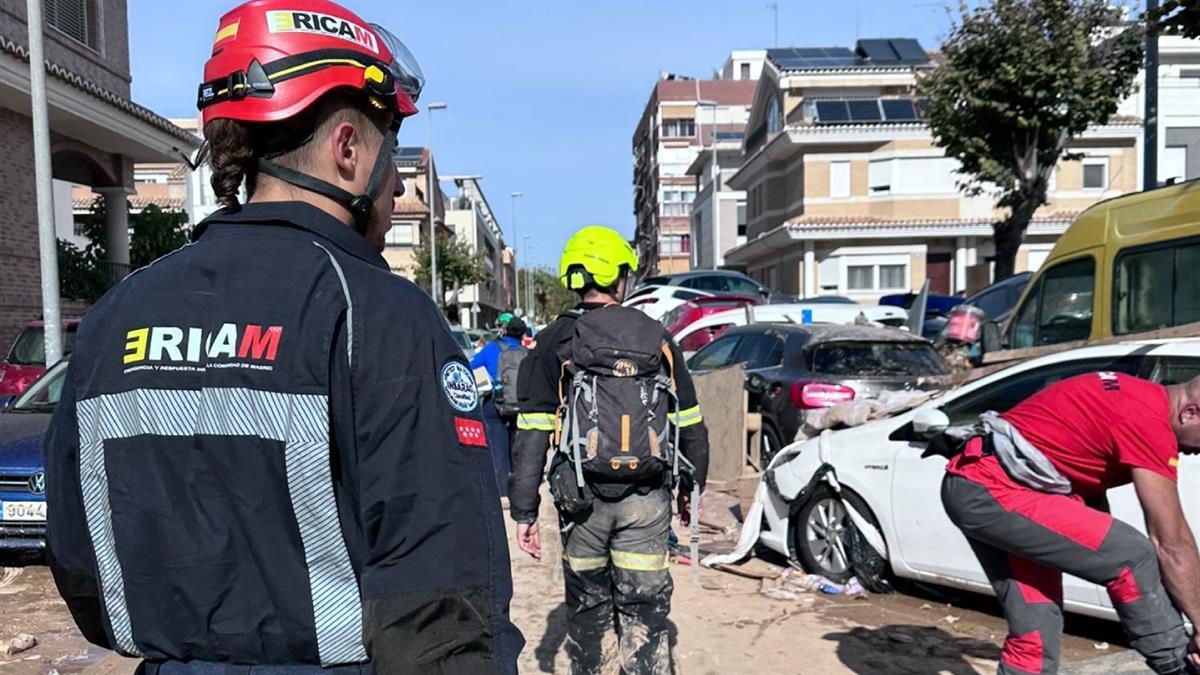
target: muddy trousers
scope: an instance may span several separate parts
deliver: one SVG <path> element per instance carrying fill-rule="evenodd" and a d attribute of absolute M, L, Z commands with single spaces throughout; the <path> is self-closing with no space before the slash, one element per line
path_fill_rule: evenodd
<path fill-rule="evenodd" d="M 668 617 L 673 586 L 668 567 L 668 539 L 672 512 L 670 493 L 667 489 L 657 489 L 647 495 L 632 494 L 618 501 L 595 500 L 589 513 L 572 521 L 564 517 L 564 571 L 568 617 L 567 651 L 570 657 L 573 675 L 593 675 L 601 672 L 604 636 L 614 627 L 617 631 L 622 672 L 628 675 L 668 675 L 671 671 Z"/>
<path fill-rule="evenodd" d="M 1140 652 L 1156 673 L 1180 672 L 1188 641 L 1179 610 L 1175 609 L 1162 583 L 1156 554 L 1149 540 L 1131 526 L 1084 504 L 1079 498 L 1039 492 L 1016 484 L 1005 476 L 1000 480 L 974 480 L 949 473 L 942 484 L 942 499 L 948 516 L 966 535 L 1002 605 L 1010 629 L 1003 648 L 998 672 L 1004 675 L 1057 673 L 1061 643 L 1063 590 L 1061 573 L 1066 572 L 1106 588 L 1132 646 Z"/>

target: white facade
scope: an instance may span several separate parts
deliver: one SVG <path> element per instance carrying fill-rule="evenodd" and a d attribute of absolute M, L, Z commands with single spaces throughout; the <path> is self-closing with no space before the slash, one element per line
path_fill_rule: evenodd
<path fill-rule="evenodd" d="M 454 231 L 455 237 L 467 243 L 473 251 L 482 254 L 483 263 L 490 277 L 487 281 L 463 287 L 458 298 L 460 324 L 467 328 L 481 328 L 491 326 L 498 314 L 506 310 L 504 286 L 504 254 L 505 246 L 499 225 L 479 183 L 480 177 L 476 176 L 445 177 L 453 181 L 460 191 L 458 196 L 447 200 L 446 222 Z M 446 288 L 448 297 L 453 289 Z"/>
<path fill-rule="evenodd" d="M 1171 179 L 1184 180 L 1200 178 L 1200 40 L 1191 40 L 1174 36 L 1164 36 L 1159 39 L 1158 110 L 1158 179 L 1162 184 Z M 1118 114 L 1144 118 L 1145 94 L 1145 72 L 1138 73 L 1136 91 L 1119 106 Z"/>
<path fill-rule="evenodd" d="M 760 77 L 766 58 L 766 50 L 734 50 L 727 59 L 721 71 L 721 79 L 732 80 L 756 80 Z"/>

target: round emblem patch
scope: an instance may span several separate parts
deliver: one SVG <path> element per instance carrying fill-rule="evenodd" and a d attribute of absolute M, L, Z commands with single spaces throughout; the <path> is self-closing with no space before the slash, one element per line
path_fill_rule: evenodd
<path fill-rule="evenodd" d="M 450 361 L 445 364 L 441 371 L 442 386 L 448 400 L 452 407 L 461 412 L 469 412 L 475 410 L 478 405 L 479 395 L 473 373 L 467 366 L 458 361 Z"/>

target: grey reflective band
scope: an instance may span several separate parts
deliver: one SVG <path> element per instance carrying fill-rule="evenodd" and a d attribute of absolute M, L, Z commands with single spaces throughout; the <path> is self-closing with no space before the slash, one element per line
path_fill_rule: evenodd
<path fill-rule="evenodd" d="M 345 299 L 347 304 L 347 353 L 348 365 L 352 367 L 353 331 L 353 305 L 348 285 L 343 270 L 333 254 L 324 246 L 314 241 L 313 244 L 325 251 L 340 281 Z"/>
<path fill-rule="evenodd" d="M 199 390 L 141 389 L 78 401 L 77 409 L 80 438 L 80 475 L 88 527 L 96 554 L 102 597 L 119 653 L 131 656 L 142 656 L 135 645 L 120 563 L 116 550 L 104 449 L 104 441 L 141 435 L 180 437 L 203 435 L 224 436 L 248 436 L 284 443 L 284 457 L 291 504 L 298 526 L 308 570 L 318 650 L 322 666 L 362 662 L 368 659 L 362 639 L 363 617 L 358 584 L 340 528 L 331 475 L 327 396 L 303 395 L 235 388 L 207 388 Z"/>

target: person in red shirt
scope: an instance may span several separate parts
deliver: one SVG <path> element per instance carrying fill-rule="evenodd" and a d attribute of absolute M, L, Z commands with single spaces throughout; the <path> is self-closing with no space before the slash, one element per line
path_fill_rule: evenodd
<path fill-rule="evenodd" d="M 1195 625 L 1200 625 L 1200 554 L 1183 512 L 1177 485 L 1179 453 L 1195 454 L 1200 448 L 1200 377 L 1183 385 L 1163 386 L 1120 373 L 1102 372 L 1073 377 L 1048 387 L 1001 416 L 1038 449 L 1070 484 L 1070 494 L 1042 492 L 1014 479 L 990 449 L 990 438 L 973 437 L 962 452 L 950 460 L 942 487 L 942 501 L 950 518 L 966 536 L 1002 604 L 1009 625 L 998 672 L 1007 675 L 1057 672 L 1062 626 L 1062 572 L 1105 586 L 1131 643 L 1159 674 L 1200 673 L 1200 637 L 1187 638 L 1180 611 Z M 1131 482 L 1134 486 L 1145 515 L 1148 537 L 1108 513 L 1105 491 Z"/>

